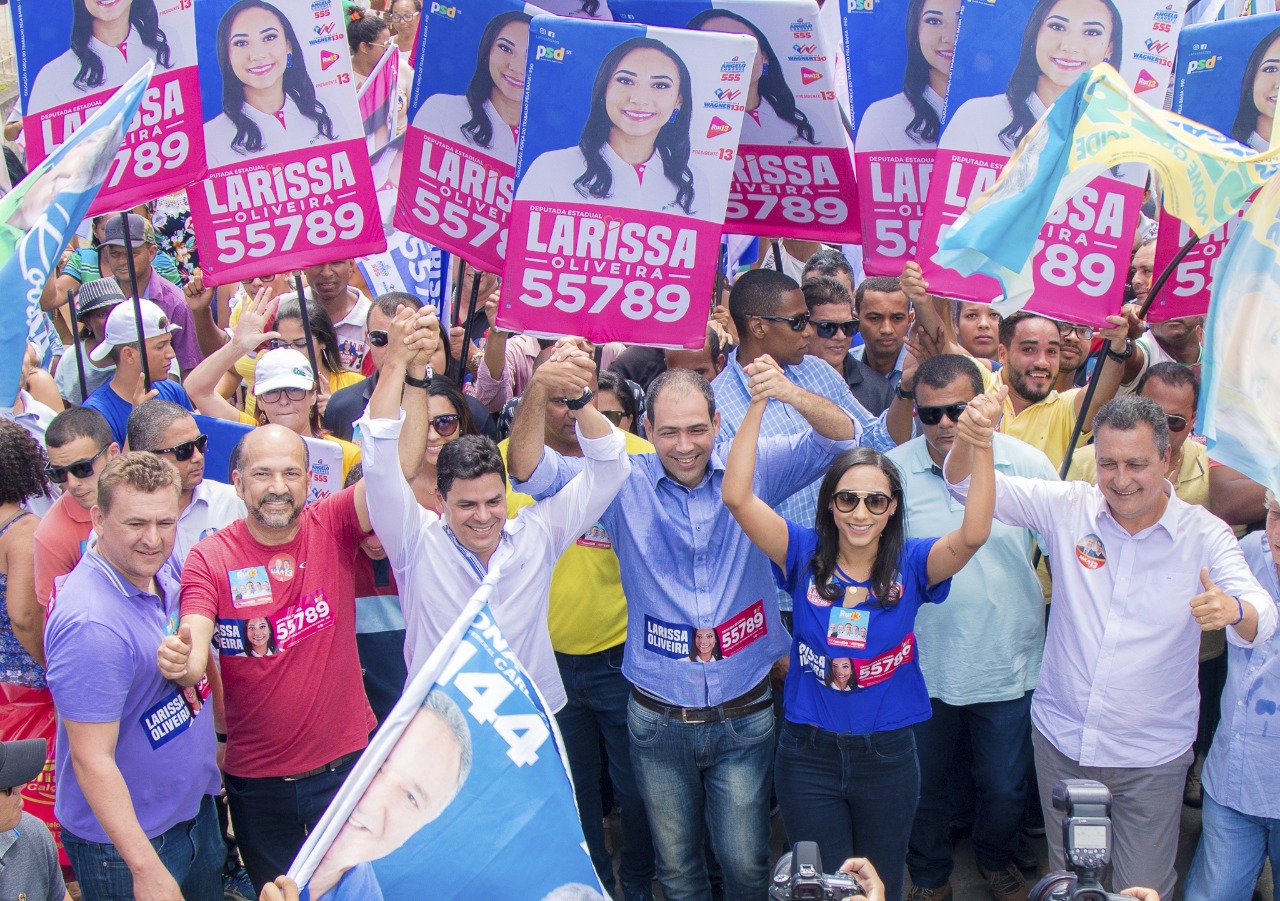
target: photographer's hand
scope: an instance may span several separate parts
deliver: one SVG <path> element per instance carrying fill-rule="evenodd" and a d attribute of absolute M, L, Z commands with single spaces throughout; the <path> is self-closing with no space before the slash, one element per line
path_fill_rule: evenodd
<path fill-rule="evenodd" d="M 1160 901 L 1160 895 L 1156 890 L 1142 887 L 1133 887 L 1122 890 L 1120 894 L 1127 897 L 1138 899 L 1138 901 Z"/>
<path fill-rule="evenodd" d="M 853 875 L 864 889 L 864 894 L 851 896 L 845 901 L 885 901 L 885 893 L 884 886 L 875 869 L 867 858 L 849 858 L 840 868 L 839 872 Z"/>

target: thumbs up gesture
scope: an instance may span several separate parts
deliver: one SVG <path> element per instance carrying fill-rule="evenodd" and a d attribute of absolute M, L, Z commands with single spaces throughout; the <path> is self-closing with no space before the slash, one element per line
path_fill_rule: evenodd
<path fill-rule="evenodd" d="M 1237 623 L 1242 619 L 1244 608 L 1236 598 L 1227 595 L 1211 580 L 1208 567 L 1201 567 L 1200 578 L 1204 591 L 1194 596 L 1190 601 L 1191 613 L 1203 631 L 1216 631 Z"/>
<path fill-rule="evenodd" d="M 158 652 L 157 660 L 159 671 L 166 680 L 181 684 L 187 679 L 188 672 L 187 667 L 192 648 L 192 638 L 191 629 L 188 624 L 181 624 L 176 635 L 169 635 L 164 638 Z"/>

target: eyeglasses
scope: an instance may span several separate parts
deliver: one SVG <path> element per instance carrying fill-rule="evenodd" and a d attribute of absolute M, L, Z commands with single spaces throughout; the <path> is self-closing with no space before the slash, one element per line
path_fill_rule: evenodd
<path fill-rule="evenodd" d="M 772 315 L 754 315 L 750 317 L 764 320 L 784 323 L 788 324 L 791 330 L 795 332 L 801 332 L 805 330 L 810 323 L 810 314 L 807 312 L 788 317 Z"/>
<path fill-rule="evenodd" d="M 178 462 L 185 462 L 191 459 L 195 451 L 199 451 L 203 455 L 206 451 L 209 439 L 207 435 L 201 434 L 195 439 L 170 447 L 152 451 L 152 453 L 159 455 L 172 453 Z"/>
<path fill-rule="evenodd" d="M 923 425 L 933 426 L 939 424 L 944 414 L 953 422 L 958 422 L 961 415 L 968 405 L 966 401 L 942 406 L 917 406 L 917 414 L 920 421 Z"/>
<path fill-rule="evenodd" d="M 1172 414 L 1167 414 L 1168 429 L 1172 432 L 1183 432 L 1188 426 L 1188 420 L 1183 416 Z"/>
<path fill-rule="evenodd" d="M 853 337 L 859 326 L 859 319 L 856 318 L 842 321 L 835 321 L 825 320 L 812 322 L 818 337 L 825 339 L 830 339 L 836 334 L 837 330 L 842 331 L 845 337 Z"/>
<path fill-rule="evenodd" d="M 387 330 L 371 330 L 367 332 L 370 345 L 377 347 L 385 347 L 389 342 L 389 336 Z"/>
<path fill-rule="evenodd" d="M 385 18 L 388 21 L 397 24 L 402 24 L 411 21 L 420 15 L 420 11 L 416 11 L 408 14 L 387 14 Z"/>
<path fill-rule="evenodd" d="M 454 434 L 458 429 L 460 418 L 457 414 L 448 414 L 431 418 L 429 421 L 431 427 L 442 437 L 448 437 Z"/>
<path fill-rule="evenodd" d="M 600 410 L 599 412 L 609 420 L 613 425 L 618 426 L 625 415 L 627 415 L 625 411 L 621 410 Z"/>
<path fill-rule="evenodd" d="M 305 352 L 308 346 L 305 337 L 293 341 L 289 341 L 282 339 L 271 339 L 268 343 L 268 350 L 283 349 L 295 349 Z"/>
<path fill-rule="evenodd" d="M 865 501 L 868 512 L 876 516 L 884 514 L 888 509 L 892 500 L 892 496 L 879 492 L 858 492 L 844 490 L 835 492 L 833 500 L 837 510 L 842 513 L 852 513 L 858 508 L 859 504 Z"/>
<path fill-rule="evenodd" d="M 45 472 L 48 479 L 57 484 L 65 484 L 69 474 L 81 480 L 89 478 L 93 475 L 95 462 L 102 456 L 110 445 L 102 448 L 90 458 L 74 462 L 65 466 L 46 466 Z"/>
<path fill-rule="evenodd" d="M 282 395 L 294 402 L 299 402 L 303 400 L 308 392 L 306 389 L 291 387 L 290 388 L 276 389 L 263 392 L 257 395 L 259 401 L 271 404 L 278 403 L 281 399 Z"/>
<path fill-rule="evenodd" d="M 1092 340 L 1096 330 L 1090 326 L 1058 322 L 1058 327 L 1061 338 L 1069 338 L 1073 333 L 1085 342 L 1089 342 Z"/>

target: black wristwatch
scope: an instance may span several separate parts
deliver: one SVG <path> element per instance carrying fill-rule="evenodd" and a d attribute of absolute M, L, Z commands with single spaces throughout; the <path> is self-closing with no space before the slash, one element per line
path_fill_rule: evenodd
<path fill-rule="evenodd" d="M 895 390 L 896 390 L 897 396 L 905 400 L 914 401 L 916 396 L 914 390 L 910 389 L 904 389 L 900 381 Z"/>
<path fill-rule="evenodd" d="M 1126 348 L 1124 352 L 1118 353 L 1113 350 L 1108 346 L 1107 352 L 1109 357 L 1117 361 L 1123 362 L 1129 359 L 1134 354 L 1135 346 L 1132 340 L 1126 339 Z"/>
<path fill-rule="evenodd" d="M 575 411 L 583 408 L 593 399 L 593 393 L 589 387 L 583 389 L 583 393 L 578 399 L 566 399 L 565 404 L 567 408 Z"/>
<path fill-rule="evenodd" d="M 434 375 L 432 368 L 428 365 L 425 372 L 424 377 L 420 379 L 413 377 L 406 372 L 404 378 L 405 384 L 411 387 L 423 389 L 427 389 Z"/>

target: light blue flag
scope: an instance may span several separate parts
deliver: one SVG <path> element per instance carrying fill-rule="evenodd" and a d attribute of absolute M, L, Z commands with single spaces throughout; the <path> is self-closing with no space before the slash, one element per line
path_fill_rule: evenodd
<path fill-rule="evenodd" d="M 20 296 L 7 298 L 0 306 L 0 403 L 11 408 L 17 397 L 27 340 L 31 339 L 44 358 L 51 340 L 48 322 L 39 305 L 39 296 L 74 233 L 100 189 L 136 113 L 155 64 L 149 61 L 51 155 L 42 161 L 14 190 L 0 199 L 0 282 Z"/>

